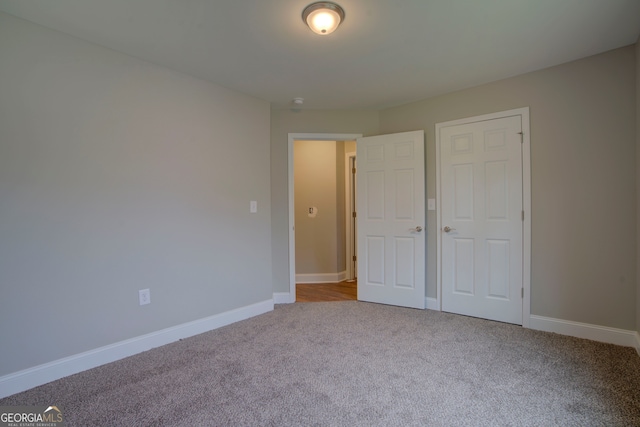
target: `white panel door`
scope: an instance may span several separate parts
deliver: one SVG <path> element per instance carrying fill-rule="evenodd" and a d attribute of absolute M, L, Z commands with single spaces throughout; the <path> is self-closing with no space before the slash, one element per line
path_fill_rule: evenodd
<path fill-rule="evenodd" d="M 358 300 L 425 309 L 425 246 L 424 131 L 416 131 L 396 134 L 361 138 L 357 139 L 357 211 L 358 248 L 357 259 L 358 281 Z"/>
<path fill-rule="evenodd" d="M 521 120 L 520 115 L 441 128 L 439 137 L 440 171 L 441 246 L 442 310 L 450 312 L 517 324 L 522 324 L 523 220 L 523 193 Z"/>

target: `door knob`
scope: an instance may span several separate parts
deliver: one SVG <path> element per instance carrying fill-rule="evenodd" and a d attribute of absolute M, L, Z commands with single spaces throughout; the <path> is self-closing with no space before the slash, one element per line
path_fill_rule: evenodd
<path fill-rule="evenodd" d="M 414 230 L 414 231 L 419 232 L 420 232 L 424 229 L 420 226 L 416 226 Z"/>
<path fill-rule="evenodd" d="M 443 231 L 447 232 L 447 233 L 451 231 L 455 230 L 455 228 L 452 228 L 448 226 L 445 226 L 443 229 Z"/>

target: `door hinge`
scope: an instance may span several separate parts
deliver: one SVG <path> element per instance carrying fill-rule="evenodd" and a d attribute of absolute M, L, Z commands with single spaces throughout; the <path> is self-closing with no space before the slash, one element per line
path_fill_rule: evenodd
<path fill-rule="evenodd" d="M 356 218 L 357 215 L 356 212 L 352 212 L 352 217 L 355 218 Z"/>
<path fill-rule="evenodd" d="M 524 296 L 524 288 L 521 288 L 521 297 L 523 300 Z"/>
<path fill-rule="evenodd" d="M 356 168 L 354 168 L 356 167 L 352 168 L 352 174 L 356 174 Z"/>
<path fill-rule="evenodd" d="M 357 257 L 354 255 L 352 258 L 352 259 L 354 262 L 357 261 Z"/>
<path fill-rule="evenodd" d="M 523 209 L 521 212 L 521 218 L 523 222 L 525 219 L 525 212 Z"/>

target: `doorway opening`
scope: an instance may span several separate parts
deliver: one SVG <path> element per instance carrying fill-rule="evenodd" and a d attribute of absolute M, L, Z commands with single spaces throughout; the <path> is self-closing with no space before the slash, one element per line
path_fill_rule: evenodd
<path fill-rule="evenodd" d="M 312 141 L 318 143 L 332 143 L 336 147 L 336 141 L 352 141 L 352 149 L 343 149 L 339 159 L 334 148 L 335 164 L 341 164 L 340 175 L 350 161 L 346 153 L 355 154 L 355 141 L 362 134 L 289 134 L 288 139 L 289 232 L 289 260 L 290 302 L 295 302 L 297 293 L 296 286 L 297 282 L 305 282 L 304 286 L 315 286 L 319 283 L 332 282 L 335 286 L 344 281 L 346 287 L 355 288 L 355 282 L 346 283 L 346 278 L 355 279 L 356 269 L 353 265 L 353 261 L 347 262 L 347 256 L 353 257 L 357 252 L 355 234 L 352 218 L 347 218 L 346 210 L 352 208 L 350 199 L 346 199 L 347 190 L 355 189 L 355 183 L 347 179 L 346 170 L 341 178 L 335 172 L 336 182 L 341 182 L 342 188 L 336 193 L 344 193 L 341 198 L 334 197 L 334 204 L 322 202 L 321 192 L 312 193 L 296 191 L 296 155 L 295 148 L 296 142 L 301 143 Z M 326 216 L 332 216 L 335 230 L 334 236 L 340 233 L 344 236 L 345 243 L 340 250 L 335 245 L 333 252 L 333 265 L 339 268 L 330 268 L 328 272 L 322 270 L 327 268 L 321 256 L 309 255 L 310 250 L 307 244 L 314 243 L 313 236 L 322 236 L 321 220 L 327 219 Z M 316 175 L 307 176 L 306 181 L 313 183 L 321 182 L 320 171 L 315 170 Z M 306 199 L 296 207 L 296 194 L 299 199 Z M 311 226 L 304 230 L 304 224 L 301 218 Z M 300 259 L 300 265 L 297 264 L 296 249 Z M 299 234 L 298 244 L 299 248 L 296 247 L 296 234 Z M 296 214 L 297 213 L 300 224 L 296 225 Z M 310 172 L 314 172 L 315 168 L 310 168 Z M 345 242 L 349 235 L 349 243 Z"/>

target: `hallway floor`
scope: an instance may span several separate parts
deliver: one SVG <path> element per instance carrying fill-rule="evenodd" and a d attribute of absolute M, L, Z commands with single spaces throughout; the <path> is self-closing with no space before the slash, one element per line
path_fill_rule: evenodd
<path fill-rule="evenodd" d="M 337 283 L 309 284 L 296 284 L 296 302 L 315 302 L 338 301 L 351 301 L 357 299 L 357 281 L 350 282 L 345 281 Z"/>

